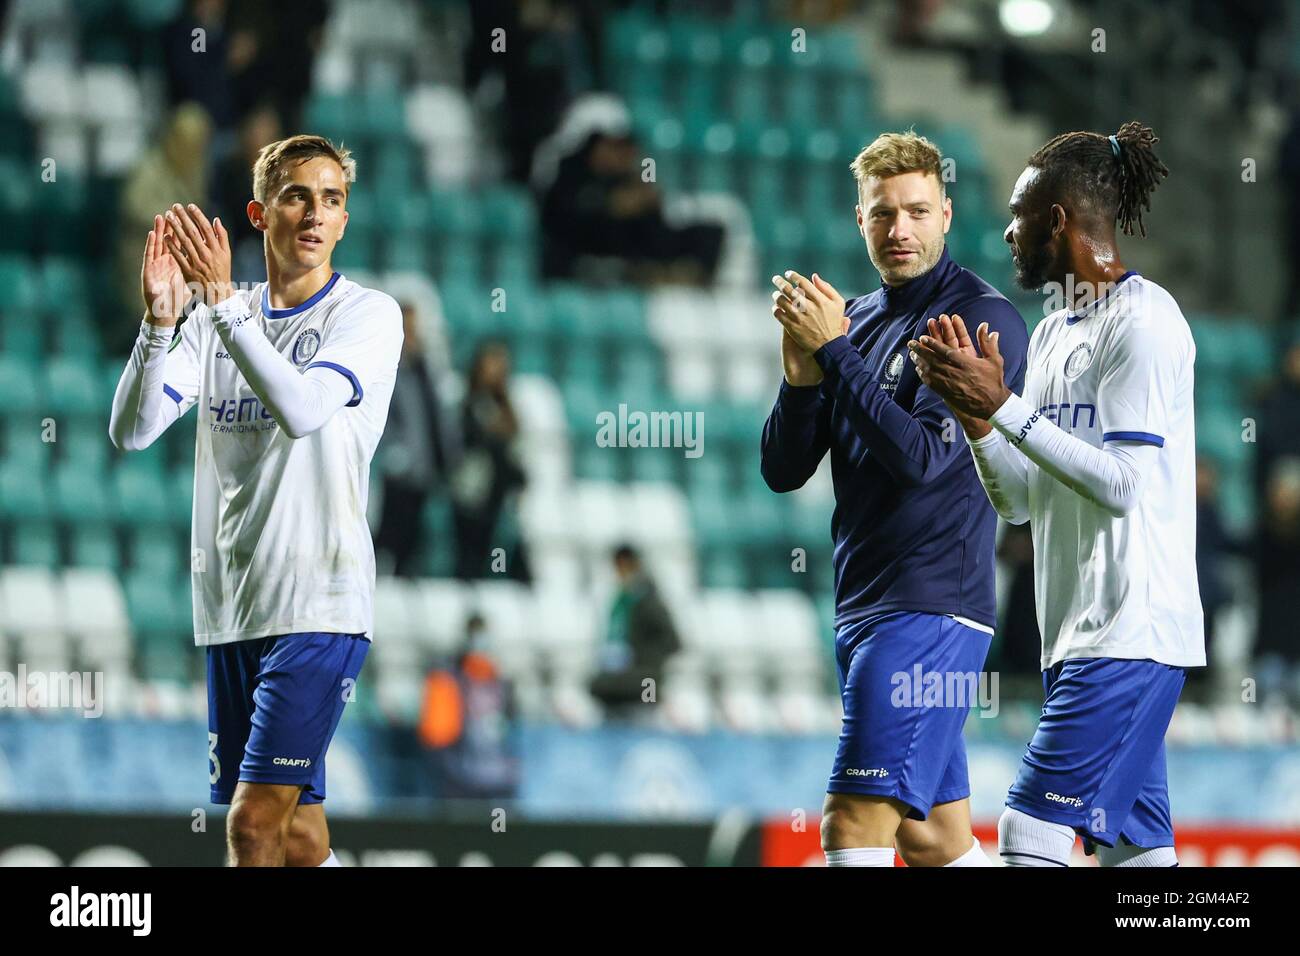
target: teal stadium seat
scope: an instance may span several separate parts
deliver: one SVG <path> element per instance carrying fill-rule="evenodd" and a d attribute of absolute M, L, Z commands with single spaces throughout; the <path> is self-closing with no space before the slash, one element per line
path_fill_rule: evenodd
<path fill-rule="evenodd" d="M 537 230 L 536 215 L 533 202 L 526 190 L 498 186 L 483 191 L 480 212 L 484 229 L 491 234 L 502 239 L 524 242 L 533 240 Z"/>
<path fill-rule="evenodd" d="M 51 517 L 53 510 L 46 484 L 47 473 L 28 460 L 17 459 L 0 462 L 0 517 L 10 521 L 18 521 L 27 519 L 40 520 Z"/>
<path fill-rule="evenodd" d="M 112 477 L 113 494 L 116 500 L 118 517 L 123 527 L 166 527 L 169 522 L 165 509 L 159 508 L 159 494 L 166 486 L 162 468 L 163 457 L 155 447 L 146 451 L 133 453 L 119 462 L 113 470 Z"/>
<path fill-rule="evenodd" d="M 33 521 L 24 521 L 14 528 L 12 536 L 12 562 L 19 565 L 44 567 L 54 570 L 62 564 L 57 529 L 53 524 Z"/>
<path fill-rule="evenodd" d="M 86 214 L 91 211 L 86 181 L 65 170 L 59 170 L 56 188 L 43 188 L 38 190 L 37 212 L 42 230 L 43 248 L 47 254 L 85 256 L 93 251 L 97 230 L 86 227 Z"/>
<path fill-rule="evenodd" d="M 89 523 L 104 523 L 110 520 L 114 513 L 110 487 L 101 473 L 87 469 L 84 464 L 76 462 L 65 462 L 55 467 L 53 484 L 55 515 L 69 524 Z"/>
<path fill-rule="evenodd" d="M 49 257 L 41 264 L 38 272 L 39 292 L 42 310 L 52 315 L 61 316 L 69 313 L 84 316 L 91 311 L 90 277 L 82 261 L 66 257 Z"/>
<path fill-rule="evenodd" d="M 190 571 L 188 561 L 182 563 L 182 556 L 188 555 L 188 546 L 183 546 L 177 535 L 159 533 L 156 529 L 133 530 L 128 537 L 128 554 L 130 570 L 134 573 L 148 574 L 159 580 L 173 580 Z"/>
<path fill-rule="evenodd" d="M 102 403 L 102 394 L 97 384 L 95 363 L 85 357 L 62 356 L 49 361 L 46 366 L 46 405 L 54 414 L 63 415 L 83 416 L 106 421 L 109 409 Z"/>
<path fill-rule="evenodd" d="M 8 254 L 0 257 L 0 313 L 15 313 L 29 316 L 38 311 L 41 304 L 40 271 L 34 263 L 22 255 Z"/>
<path fill-rule="evenodd" d="M 121 559 L 116 535 L 110 527 L 101 525 L 94 526 L 75 526 L 70 529 L 71 555 L 71 563 L 76 566 L 118 571 L 121 567 Z"/>

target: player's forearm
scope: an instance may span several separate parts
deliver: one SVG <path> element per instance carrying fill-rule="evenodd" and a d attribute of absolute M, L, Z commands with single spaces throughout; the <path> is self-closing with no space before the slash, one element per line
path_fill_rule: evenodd
<path fill-rule="evenodd" d="M 301 438 L 319 429 L 354 396 L 349 380 L 326 368 L 315 374 L 301 374 L 271 343 L 259 327 L 249 320 L 249 313 L 237 296 L 225 300 L 212 309 L 214 327 L 243 376 L 268 412 L 291 438 Z"/>
<path fill-rule="evenodd" d="M 803 486 L 815 471 L 828 447 L 828 440 L 819 427 L 823 399 L 818 386 L 796 387 L 783 381 L 777 401 L 763 429 L 761 452 L 761 472 L 769 488 L 779 493 L 795 490 Z"/>
<path fill-rule="evenodd" d="M 156 326 L 143 320 L 138 335 L 116 389 L 110 415 L 109 436 L 116 448 L 131 451 L 147 448 L 179 417 L 179 405 L 166 394 L 164 381 L 167 350 L 176 329 L 172 326 Z"/>
<path fill-rule="evenodd" d="M 1146 474 L 1153 465 L 1158 450 L 1155 446 L 1135 443 L 1121 444 L 1107 443 L 1101 449 L 1068 434 L 1014 393 L 994 414 L 990 421 L 1012 446 L 1055 479 L 1118 518 L 1128 513 L 1137 505 Z"/>
<path fill-rule="evenodd" d="M 981 437 L 973 437 L 969 431 L 967 437 L 978 477 L 992 506 L 999 516 L 1013 524 L 1022 524 L 1029 519 L 1028 496 L 1028 459 L 1011 447 L 1000 432 L 992 429 Z"/>
<path fill-rule="evenodd" d="M 955 447 L 941 432 L 917 419 L 893 400 L 868 371 L 861 355 L 842 335 L 821 348 L 815 356 L 825 375 L 828 386 L 871 452 L 899 483 L 915 486 L 926 483 L 941 474 L 951 462 Z"/>

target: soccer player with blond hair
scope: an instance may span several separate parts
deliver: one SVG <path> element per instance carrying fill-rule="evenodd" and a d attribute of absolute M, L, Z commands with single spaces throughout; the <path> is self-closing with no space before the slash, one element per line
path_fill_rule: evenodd
<path fill-rule="evenodd" d="M 769 486 L 779 493 L 802 487 L 829 451 L 836 503 L 832 524 L 836 591 L 835 638 L 844 720 L 820 827 L 828 865 L 893 866 L 896 846 L 909 866 L 986 866 L 989 862 L 971 831 L 967 764 L 962 732 L 982 672 L 995 624 L 994 553 L 996 514 L 985 498 L 953 413 L 906 359 L 908 342 L 926 330 L 928 320 L 949 312 L 974 315 L 1002 332 L 1008 381 L 1016 388 L 1022 382 L 1027 331 L 1015 308 L 991 286 L 950 258 L 945 244 L 954 209 L 946 191 L 943 158 L 935 144 L 913 133 L 885 133 L 863 150 L 851 165 L 858 187 L 857 226 L 882 283 L 878 290 L 846 301 L 820 274 L 775 276 L 774 315 L 783 327 L 782 350 L 785 378 L 763 434 L 762 471 Z M 916 683 L 932 686 L 961 691 L 936 699 Z"/>

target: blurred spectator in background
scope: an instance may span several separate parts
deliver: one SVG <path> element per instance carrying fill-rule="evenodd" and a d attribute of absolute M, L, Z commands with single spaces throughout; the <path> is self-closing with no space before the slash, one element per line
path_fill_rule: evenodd
<path fill-rule="evenodd" d="M 1034 587 L 1034 556 L 1032 540 L 1028 524 L 1005 526 L 998 550 L 998 559 L 1009 580 L 999 613 L 996 647 L 995 666 L 989 665 L 1007 678 L 1024 679 L 1031 692 L 1036 694 L 1041 683 L 1042 642 L 1037 620 Z"/>
<path fill-rule="evenodd" d="M 455 576 L 462 579 L 483 578 L 494 572 L 492 550 L 505 545 L 498 538 L 506 505 L 525 484 L 526 476 L 517 459 L 516 444 L 520 426 L 509 393 L 510 355 L 504 343 L 490 340 L 479 344 L 473 357 L 460 416 L 460 456 L 452 475 L 451 490 L 456 547 Z M 516 548 L 514 554 L 507 554 L 505 575 L 525 580 L 529 579 L 524 554 Z"/>
<path fill-rule="evenodd" d="M 171 113 L 155 145 L 144 154 L 124 182 L 118 220 L 117 256 L 115 273 L 119 300 L 130 311 L 144 312 L 140 297 L 141 254 L 145 235 L 153 228 L 154 216 L 165 212 L 174 203 L 193 203 L 202 208 L 208 208 L 207 152 L 212 133 L 212 123 L 206 111 L 198 104 L 188 103 L 179 106 Z M 110 324 L 103 330 L 105 344 L 112 354 L 130 352 L 137 329 Z"/>
<path fill-rule="evenodd" d="M 1297 335 L 1283 354 L 1278 376 L 1262 399 L 1256 424 L 1255 487 L 1257 502 L 1263 502 L 1267 493 L 1267 485 L 1273 473 L 1275 463 L 1281 458 L 1300 457 L 1300 430 L 1294 426 L 1295 409 L 1300 406 L 1300 335 Z"/>
<path fill-rule="evenodd" d="M 895 17 L 893 27 L 893 42 L 904 45 L 922 45 L 926 39 L 930 27 L 944 5 L 944 0 L 895 0 Z"/>
<path fill-rule="evenodd" d="M 1292 104 L 1287 129 L 1281 141 L 1278 160 L 1278 182 L 1283 195 L 1283 202 L 1279 221 L 1275 226 L 1285 245 L 1283 260 L 1287 276 L 1278 310 L 1280 318 L 1284 321 L 1294 320 L 1300 312 L 1300 236 L 1294 226 L 1300 213 L 1300 93 L 1292 92 Z"/>
<path fill-rule="evenodd" d="M 430 492 L 444 480 L 447 473 L 447 443 L 437 388 L 428 362 L 415 308 L 408 302 L 402 302 L 404 342 L 386 427 L 381 446 L 380 464 L 383 471 L 382 514 L 376 540 L 376 550 L 392 561 L 392 573 L 406 578 L 422 573 L 418 561 L 423 535 L 423 511 Z"/>
<path fill-rule="evenodd" d="M 519 764 L 512 737 L 516 714 L 512 691 L 483 646 L 486 622 L 477 612 L 467 618 L 463 642 L 451 667 L 431 669 L 426 677 L 417 732 L 430 757 L 437 797 L 453 799 L 482 799 L 515 796 L 519 782 Z"/>
<path fill-rule="evenodd" d="M 1280 458 L 1273 465 L 1267 484 L 1260 524 L 1256 536 L 1256 569 L 1259 591 L 1259 617 L 1254 651 L 1262 701 L 1274 694 L 1285 696 L 1292 705 L 1300 705 L 1300 458 Z"/>
<path fill-rule="evenodd" d="M 234 91 L 229 69 L 230 53 L 226 26 L 227 0 L 189 0 L 178 17 L 163 29 L 163 61 L 169 105 L 175 105 L 186 102 L 196 102 L 208 112 L 217 133 L 231 129 L 236 119 Z"/>
<path fill-rule="evenodd" d="M 247 205 L 252 199 L 252 168 L 261 150 L 266 145 L 282 138 L 284 134 L 279 115 L 273 104 L 265 101 L 244 117 L 240 125 L 234 148 L 218 168 L 214 184 L 214 198 L 216 209 L 228 231 L 232 249 L 232 281 L 254 283 L 266 280 L 266 270 L 263 234 L 252 226 L 246 210 Z"/>
<path fill-rule="evenodd" d="M 471 27 L 465 63 L 466 87 L 475 91 L 486 78 L 496 76 L 501 80 L 502 106 L 498 130 L 507 155 L 508 175 L 519 182 L 527 182 L 536 146 L 555 129 L 565 108 L 577 94 L 594 87 L 599 71 L 600 40 L 604 26 L 600 0 L 476 0 L 469 4 Z"/>
<path fill-rule="evenodd" d="M 643 565 L 641 557 L 633 547 L 624 544 L 614 551 L 613 564 L 619 585 L 610 608 L 608 627 L 600 653 L 599 668 L 592 681 L 591 692 L 613 715 L 634 711 L 643 704 L 644 681 L 648 678 L 658 683 L 662 680 L 665 662 L 680 649 L 680 640 L 667 607 Z"/>
<path fill-rule="evenodd" d="M 258 0 L 232 0 L 228 20 L 230 52 L 228 58 L 234 86 L 236 115 L 243 115 L 267 97 L 271 97 L 286 127 L 297 131 L 302 125 L 302 107 L 311 88 L 315 58 L 321 46 L 330 5 L 327 0 L 280 0 L 273 4 Z"/>
<path fill-rule="evenodd" d="M 1218 470 L 1211 460 L 1198 456 L 1196 476 L 1197 509 L 1196 558 L 1198 581 L 1203 612 L 1207 668 L 1188 668 L 1186 687 L 1203 702 L 1208 702 L 1211 676 L 1215 663 L 1213 648 L 1215 620 L 1219 612 L 1231 602 L 1231 596 L 1224 572 L 1224 560 L 1241 547 L 1227 532 L 1221 517 L 1218 499 Z"/>
<path fill-rule="evenodd" d="M 593 130 L 559 161 L 553 181 L 545 189 L 541 199 L 542 273 L 548 279 L 582 279 L 594 281 L 627 281 L 643 284 L 667 283 L 706 284 L 712 281 L 722 249 L 724 230 L 719 224 L 705 223 L 676 226 L 665 220 L 659 186 L 642 178 L 642 151 L 628 132 L 616 129 Z"/>

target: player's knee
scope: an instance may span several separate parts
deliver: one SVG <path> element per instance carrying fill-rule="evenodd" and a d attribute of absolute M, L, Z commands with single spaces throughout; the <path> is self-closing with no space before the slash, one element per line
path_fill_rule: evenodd
<path fill-rule="evenodd" d="M 286 845 L 286 866 L 295 867 L 313 867 L 319 865 L 329 854 L 328 839 L 321 827 L 306 824 L 295 818 L 289 829 Z"/>
<path fill-rule="evenodd" d="M 896 846 L 904 862 L 910 867 L 941 867 L 970 847 L 965 846 L 959 851 L 953 853 L 948 841 L 940 834 L 931 830 L 922 828 L 919 833 L 915 830 L 905 833 L 901 829 L 896 838 Z"/>
<path fill-rule="evenodd" d="M 871 846 L 891 846 L 898 821 L 896 817 L 892 819 L 885 806 L 875 807 L 871 799 L 857 800 L 830 795 L 824 807 L 820 829 L 821 841 L 823 850 L 847 849 Z"/>
<path fill-rule="evenodd" d="M 288 827 L 270 808 L 259 807 L 247 800 L 233 805 L 227 819 L 227 836 L 231 851 L 237 859 L 256 856 L 283 845 L 286 840 Z"/>
<path fill-rule="evenodd" d="M 999 853 L 1007 866 L 1068 866 L 1075 842 L 1076 834 L 1072 827 L 1036 818 L 1012 807 L 1006 807 L 998 822 Z"/>

